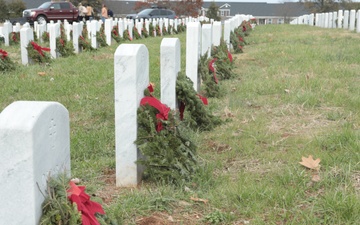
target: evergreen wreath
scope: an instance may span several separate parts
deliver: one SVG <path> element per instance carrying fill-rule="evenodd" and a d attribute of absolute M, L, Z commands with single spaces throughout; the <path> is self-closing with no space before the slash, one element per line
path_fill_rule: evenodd
<path fill-rule="evenodd" d="M 108 46 L 106 42 L 106 38 L 105 36 L 104 29 L 105 28 L 101 27 L 100 31 L 96 32 L 96 39 L 99 47 L 103 47 Z"/>
<path fill-rule="evenodd" d="M 169 24 L 168 33 L 170 36 L 173 32 L 173 30 L 174 30 L 172 25 L 170 25 Z"/>
<path fill-rule="evenodd" d="M 161 33 L 160 26 L 157 24 L 155 28 L 156 32 L 156 36 L 161 36 L 162 34 Z"/>
<path fill-rule="evenodd" d="M 141 39 L 141 35 L 136 27 L 134 25 L 133 30 L 133 38 L 134 40 Z"/>
<path fill-rule="evenodd" d="M 84 26 L 82 32 L 82 36 L 84 37 L 88 37 L 89 36 L 88 31 L 86 26 Z"/>
<path fill-rule="evenodd" d="M 227 45 L 223 39 L 221 39 L 220 44 L 219 46 L 213 46 L 211 54 L 212 58 L 217 59 L 215 63 L 216 69 L 216 75 L 217 73 L 219 79 L 221 80 L 230 79 L 234 77 L 235 77 L 235 73 L 232 71 L 233 67 L 233 61 L 231 53 L 227 50 Z"/>
<path fill-rule="evenodd" d="M 69 191 L 71 188 L 68 178 L 64 174 L 60 174 L 56 177 L 50 177 L 47 182 L 46 197 L 42 205 L 42 215 L 40 219 L 40 224 L 55 224 L 70 225 L 83 224 L 83 217 L 81 211 L 78 210 L 76 203 L 72 203 L 69 197 Z M 95 213 L 92 217 L 98 221 L 102 225 L 117 225 L 117 221 L 111 220 L 108 216 Z M 87 206 L 94 203 L 94 202 L 87 200 Z M 98 203 L 95 204 L 98 205 Z"/>
<path fill-rule="evenodd" d="M 5 39 L 3 35 L 1 33 L 0 35 L 0 46 L 5 43 Z"/>
<path fill-rule="evenodd" d="M 92 47 L 88 40 L 83 37 L 84 36 L 79 36 L 78 43 L 79 41 L 79 45 L 82 49 L 83 50 L 88 51 L 92 51 L 96 50 L 96 49 Z"/>
<path fill-rule="evenodd" d="M 239 39 L 235 32 L 231 31 L 230 34 L 230 42 L 232 45 L 233 49 L 235 53 L 243 53 L 243 45 L 241 45 L 240 38 Z M 241 43 L 244 44 L 244 42 Z"/>
<path fill-rule="evenodd" d="M 123 39 L 126 40 L 132 41 L 132 38 L 131 37 L 128 29 L 126 29 L 125 31 L 124 29 L 123 35 Z"/>
<path fill-rule="evenodd" d="M 20 43 L 20 32 L 11 32 L 9 35 L 9 44 L 12 45 L 16 45 Z"/>
<path fill-rule="evenodd" d="M 43 42 L 49 42 L 49 32 L 44 31 L 42 34 L 42 38 Z"/>
<path fill-rule="evenodd" d="M 141 32 L 144 38 L 148 38 L 149 37 L 149 33 L 147 29 L 145 28 L 144 28 L 145 26 L 146 28 L 145 23 L 144 21 L 143 26 L 143 28 L 141 28 Z"/>
<path fill-rule="evenodd" d="M 152 23 L 150 23 L 149 26 L 149 35 L 152 37 L 156 36 L 155 35 L 154 31 L 154 27 Z"/>
<path fill-rule="evenodd" d="M 111 32 L 111 35 L 114 40 L 118 43 L 122 42 L 121 41 L 121 38 L 119 34 L 118 28 L 117 26 L 113 26 L 113 28 Z"/>
<path fill-rule="evenodd" d="M 162 35 L 164 36 L 168 34 L 168 32 L 165 25 L 163 25 L 162 30 Z"/>
<path fill-rule="evenodd" d="M 51 58 L 49 54 L 45 52 L 50 52 L 50 48 L 44 47 L 39 46 L 36 42 L 32 41 L 31 41 L 26 48 L 28 53 L 28 57 L 34 62 L 39 63 L 49 63 L 51 62 Z"/>
<path fill-rule="evenodd" d="M 216 70 L 213 65 L 216 60 L 214 59 L 208 59 L 208 55 L 207 53 L 202 56 L 200 56 L 198 67 L 198 73 L 199 73 L 202 80 L 203 85 L 205 86 L 204 89 L 207 97 L 221 97 L 222 94 L 220 90 L 220 86 L 218 80 L 216 76 Z"/>
<path fill-rule="evenodd" d="M 137 163 L 145 166 L 144 177 L 152 181 L 164 183 L 180 184 L 191 179 L 198 169 L 196 153 L 197 147 L 191 137 L 193 137 L 193 132 L 174 116 L 174 112 L 170 111 L 167 115 L 167 120 L 161 120 L 161 130 L 158 129 L 159 121 L 157 114 L 159 114 L 159 110 L 149 104 L 142 104 L 138 110 L 138 134 L 136 142 L 135 142 L 144 157 L 138 160 Z"/>
<path fill-rule="evenodd" d="M 13 61 L 8 57 L 8 53 L 5 50 L 1 49 L 0 50 L 0 72 L 6 72 L 12 70 L 16 69 L 15 68 L 15 65 Z"/>
<path fill-rule="evenodd" d="M 61 56 L 62 57 L 67 57 L 73 55 L 75 55 L 73 46 L 72 42 L 68 42 L 67 40 L 62 37 L 58 37 L 57 39 L 56 37 L 56 50 Z"/>
<path fill-rule="evenodd" d="M 185 25 L 181 23 L 180 23 L 177 28 L 178 33 L 183 32 L 187 31 L 186 30 L 186 25 Z"/>
<path fill-rule="evenodd" d="M 202 100 L 196 92 L 193 87 L 193 82 L 187 77 L 184 74 L 180 73 L 177 78 L 176 87 L 176 94 L 178 101 L 180 104 L 180 113 L 183 111 L 184 107 L 189 114 L 189 117 L 185 117 L 184 122 L 188 124 L 193 130 L 210 130 L 222 123 L 221 119 L 217 116 L 212 115 L 209 110 L 209 109 L 204 106 Z M 180 114 L 180 119 L 182 118 L 182 115 Z"/>

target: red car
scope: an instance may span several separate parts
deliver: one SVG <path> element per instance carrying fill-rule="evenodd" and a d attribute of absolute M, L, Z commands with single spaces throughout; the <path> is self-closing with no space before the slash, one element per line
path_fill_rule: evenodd
<path fill-rule="evenodd" d="M 37 21 L 39 23 L 50 22 L 48 21 L 52 20 L 55 22 L 58 20 L 64 21 L 65 19 L 70 22 L 76 21 L 78 20 L 79 12 L 78 8 L 74 6 L 71 2 L 45 2 L 37 8 L 35 9 L 27 9 L 23 11 L 23 17 L 26 18 L 27 22 L 34 23 L 32 22 Z"/>

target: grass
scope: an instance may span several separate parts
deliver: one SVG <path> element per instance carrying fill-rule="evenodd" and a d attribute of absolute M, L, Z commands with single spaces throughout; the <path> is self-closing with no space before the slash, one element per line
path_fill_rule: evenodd
<path fill-rule="evenodd" d="M 49 66 L 19 66 L 15 72 L 1 74 L 0 110 L 16 100 L 35 100 L 58 101 L 69 110 L 71 127 L 71 156 L 72 176 L 81 178 L 94 199 L 101 201 L 107 213 L 118 220 L 120 224 L 247 224 L 350 224 L 358 224 L 360 220 L 360 95 L 359 80 L 360 59 L 358 51 L 359 34 L 340 29 L 324 29 L 306 26 L 268 25 L 257 27 L 246 40 L 251 44 L 244 47 L 245 53 L 235 55 L 237 77 L 233 80 L 220 82 L 226 94 L 220 99 L 209 99 L 211 107 L 216 114 L 230 121 L 209 132 L 196 133 L 201 168 L 191 182 L 175 186 L 144 182 L 136 188 L 115 188 L 115 181 L 113 60 L 116 44 L 91 53 L 82 53 L 74 57 L 58 59 Z M 161 37 L 134 41 L 145 44 L 149 48 L 150 62 L 150 81 L 156 84 L 155 96 L 159 96 L 159 56 Z M 321 159 L 320 182 L 311 181 L 311 172 L 300 165 L 301 157 L 311 155 Z M 15 47 L 5 47 L 12 59 L 19 61 L 19 49 Z M 182 60 L 182 70 L 185 71 L 185 34 L 181 34 Z M 207 200 L 206 204 L 201 201 L 193 201 L 190 197 Z M 45 72 L 46 76 L 39 76 L 37 72 Z"/>

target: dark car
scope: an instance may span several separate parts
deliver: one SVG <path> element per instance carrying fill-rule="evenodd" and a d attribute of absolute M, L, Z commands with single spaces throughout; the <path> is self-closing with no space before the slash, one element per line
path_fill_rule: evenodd
<path fill-rule="evenodd" d="M 60 20 L 62 21 L 66 19 L 67 21 L 71 22 L 76 21 L 78 20 L 79 12 L 78 8 L 74 6 L 71 2 L 62 2 L 56 1 L 58 2 L 46 2 L 39 6 L 38 8 L 34 9 L 27 9 L 23 11 L 23 17 L 26 18 L 27 22 L 34 23 L 32 22 L 37 21 L 39 23 L 49 22 L 51 20 L 55 21 Z"/>
<path fill-rule="evenodd" d="M 140 12 L 137 14 L 130 14 L 125 18 L 132 19 L 147 19 L 160 18 L 164 18 L 173 19 L 177 18 L 177 17 L 174 11 L 164 8 L 148 8 L 150 9 L 145 9 Z"/>

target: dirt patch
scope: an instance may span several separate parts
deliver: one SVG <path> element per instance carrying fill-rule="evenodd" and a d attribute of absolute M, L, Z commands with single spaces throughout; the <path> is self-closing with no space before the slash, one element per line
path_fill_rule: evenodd
<path fill-rule="evenodd" d="M 100 179 L 104 182 L 104 186 L 103 184 L 102 189 L 99 189 L 96 194 L 96 196 L 100 197 L 103 201 L 103 203 L 107 205 L 111 204 L 113 200 L 117 198 L 117 197 L 120 193 L 122 188 L 118 187 L 116 187 L 116 173 L 115 169 L 110 169 L 108 168 L 103 171 L 103 175 L 98 179 Z"/>
<path fill-rule="evenodd" d="M 272 119 L 268 125 L 268 131 L 271 133 L 278 133 L 281 137 L 280 142 L 291 136 L 298 135 L 305 137 L 313 136 L 315 134 L 325 129 L 336 126 L 338 122 L 327 118 L 326 114 L 332 112 L 339 110 L 338 108 L 326 108 L 328 107 L 317 108 L 317 110 L 306 109 L 300 105 L 296 105 L 288 104 L 276 109 L 268 110 L 274 115 Z"/>

